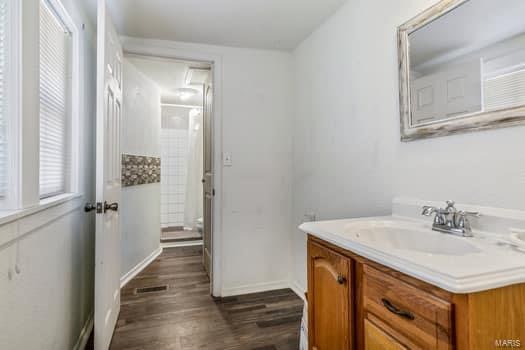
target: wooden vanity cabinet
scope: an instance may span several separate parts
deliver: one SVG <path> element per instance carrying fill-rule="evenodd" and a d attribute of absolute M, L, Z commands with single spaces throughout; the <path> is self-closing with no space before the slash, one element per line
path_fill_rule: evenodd
<path fill-rule="evenodd" d="M 308 237 L 308 270 L 309 350 L 396 350 L 403 349 L 440 350 L 444 349 L 471 350 L 499 349 L 503 343 L 525 348 L 525 283 L 486 291 L 467 294 L 454 294 L 364 258 L 356 254 L 321 240 L 313 236 Z"/>

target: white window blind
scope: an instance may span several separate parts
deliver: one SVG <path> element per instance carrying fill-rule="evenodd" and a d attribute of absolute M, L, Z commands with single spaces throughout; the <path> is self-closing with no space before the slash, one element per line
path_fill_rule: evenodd
<path fill-rule="evenodd" d="M 71 111 L 70 96 L 71 36 L 54 10 L 46 1 L 41 0 L 40 5 L 40 170 L 39 174 L 40 180 L 40 197 L 44 198 L 63 193 L 67 191 L 70 168 L 70 156 L 69 147 Z"/>
<path fill-rule="evenodd" d="M 6 197 L 7 191 L 7 173 L 8 169 L 7 138 L 7 96 L 8 88 L 6 75 L 8 71 L 8 59 L 9 39 L 8 26 L 9 28 L 8 0 L 0 0 L 0 198 Z"/>
<path fill-rule="evenodd" d="M 508 108 L 525 105 L 525 67 L 485 80 L 484 91 L 485 106 L 486 110 L 492 110 Z"/>
<path fill-rule="evenodd" d="M 509 108 L 525 105 L 525 49 L 518 48 L 492 58 L 485 60 L 483 65 L 484 85 L 484 104 L 485 110 L 493 110 Z"/>

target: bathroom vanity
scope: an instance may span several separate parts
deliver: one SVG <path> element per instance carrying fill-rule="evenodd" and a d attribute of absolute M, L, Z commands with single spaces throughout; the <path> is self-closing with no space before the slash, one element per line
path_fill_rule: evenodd
<path fill-rule="evenodd" d="M 394 202 L 393 216 L 385 217 L 305 223 L 299 228 L 308 234 L 307 266 L 308 270 L 309 348 L 313 350 L 469 349 L 476 350 L 525 347 L 525 215 L 523 211 L 464 206 L 458 211 L 451 200 L 443 210 L 440 204 L 417 203 L 413 200 Z M 525 124 L 525 0 L 512 0 L 501 2 L 486 0 L 442 0 L 398 27 L 398 56 L 401 141 L 407 142 L 428 138 Z M 462 169 L 459 162 L 445 169 L 443 179 L 433 186 L 444 191 Z M 433 222 L 421 220 L 420 212 L 427 216 L 435 215 Z M 417 181 L 432 182 L 422 177 Z"/>
<path fill-rule="evenodd" d="M 474 231 L 474 237 L 459 237 L 431 230 L 433 223 L 395 215 L 388 217 L 342 220 L 306 223 L 299 227 L 308 234 L 308 264 L 309 350 L 365 349 L 370 350 L 411 349 L 469 349 L 476 350 L 520 347 L 525 346 L 525 261 L 525 253 L 502 242 L 501 237 Z"/>

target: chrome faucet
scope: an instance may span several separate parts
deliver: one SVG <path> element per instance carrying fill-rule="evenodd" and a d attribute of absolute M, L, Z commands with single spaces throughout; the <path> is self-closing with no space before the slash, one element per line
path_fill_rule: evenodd
<path fill-rule="evenodd" d="M 449 200 L 445 209 L 429 206 L 424 206 L 423 208 L 422 215 L 428 216 L 435 215 L 432 229 L 439 232 L 447 233 L 465 237 L 473 237 L 471 226 L 468 217 L 478 217 L 481 215 L 477 212 L 459 211 L 455 208 L 455 202 Z"/>

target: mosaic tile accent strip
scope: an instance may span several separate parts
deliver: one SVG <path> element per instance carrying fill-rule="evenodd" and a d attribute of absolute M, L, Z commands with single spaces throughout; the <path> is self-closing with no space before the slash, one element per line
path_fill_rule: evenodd
<path fill-rule="evenodd" d="M 156 157 L 152 157 L 122 154 L 122 186 L 126 187 L 139 185 L 153 183 L 160 183 L 161 165 L 161 159 Z"/>

